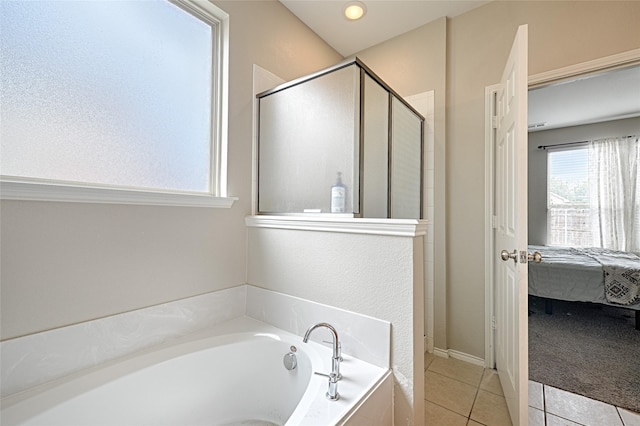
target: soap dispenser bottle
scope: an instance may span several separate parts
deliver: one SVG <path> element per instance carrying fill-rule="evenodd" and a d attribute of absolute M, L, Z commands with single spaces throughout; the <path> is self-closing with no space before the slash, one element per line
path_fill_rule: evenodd
<path fill-rule="evenodd" d="M 331 213 L 346 213 L 346 201 L 347 199 L 346 194 L 347 190 L 346 186 L 342 183 L 341 174 L 342 173 L 338 172 L 336 182 L 332 185 L 331 190 Z"/>

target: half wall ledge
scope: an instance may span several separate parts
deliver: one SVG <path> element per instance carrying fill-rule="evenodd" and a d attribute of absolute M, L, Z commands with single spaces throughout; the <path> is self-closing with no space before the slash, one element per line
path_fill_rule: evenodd
<path fill-rule="evenodd" d="M 283 216 L 258 215 L 245 217 L 245 223 L 247 227 L 285 229 L 359 234 L 380 235 L 412 237 L 426 235 L 428 221 L 415 219 L 386 219 L 341 217 L 313 216 Z"/>

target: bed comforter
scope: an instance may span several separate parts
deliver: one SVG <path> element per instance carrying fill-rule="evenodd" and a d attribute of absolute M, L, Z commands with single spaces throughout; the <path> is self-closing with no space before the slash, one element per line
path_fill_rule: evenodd
<path fill-rule="evenodd" d="M 589 302 L 625 307 L 631 309 L 640 310 L 640 257 L 631 253 L 618 252 L 604 249 L 579 249 L 567 247 L 533 246 L 528 247 L 532 251 L 539 251 L 543 257 L 543 261 L 539 264 L 529 264 L 529 294 L 552 299 Z"/>

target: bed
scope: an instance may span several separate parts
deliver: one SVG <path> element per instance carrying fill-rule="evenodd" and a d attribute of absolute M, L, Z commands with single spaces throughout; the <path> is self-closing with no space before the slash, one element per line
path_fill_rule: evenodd
<path fill-rule="evenodd" d="M 529 245 L 530 254 L 538 250 L 542 255 L 542 262 L 538 264 L 530 263 L 528 270 L 528 289 L 529 295 L 545 298 L 545 311 L 550 314 L 552 310 L 551 300 L 590 302 L 635 310 L 635 328 L 640 331 L 640 257 L 635 254 L 604 249 L 542 246 Z"/>

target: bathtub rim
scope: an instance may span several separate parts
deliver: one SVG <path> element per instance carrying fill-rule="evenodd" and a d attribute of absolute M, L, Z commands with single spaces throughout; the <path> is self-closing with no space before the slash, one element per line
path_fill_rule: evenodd
<path fill-rule="evenodd" d="M 242 340 L 241 337 L 247 337 L 270 338 L 267 336 L 283 333 L 286 337 L 294 339 L 299 336 L 290 333 L 249 317 L 240 317 L 219 324 L 213 327 L 178 337 L 166 339 L 162 343 L 144 348 L 71 373 L 6 396 L 0 399 L 0 409 L 9 408 L 25 400 L 34 398 L 44 393 L 68 386 L 72 382 L 87 381 L 85 392 L 139 370 L 193 352 L 207 349 L 213 346 L 228 344 Z M 251 327 L 251 331 L 247 331 L 247 327 Z M 301 341 L 297 346 L 303 345 Z M 80 392 L 69 392 L 75 394 Z"/>
<path fill-rule="evenodd" d="M 161 343 L 72 373 L 5 397 L 0 400 L 0 418 L 4 423 L 5 410 L 9 410 L 11 415 L 10 420 L 25 421 L 69 400 L 74 397 L 145 368 L 191 353 L 252 338 L 278 340 L 294 344 L 309 356 L 312 366 L 321 366 L 327 372 L 330 368 L 330 349 L 316 342 L 302 343 L 302 337 L 250 317 L 242 316 L 219 324 L 210 328 L 176 338 L 168 339 Z M 360 360 L 356 360 L 376 369 L 375 378 L 349 407 L 344 408 L 333 424 L 338 424 L 351 415 L 359 406 L 392 371 Z M 300 400 L 290 418 L 303 418 L 298 411 L 299 407 L 308 408 L 313 404 L 314 398 L 309 399 L 308 394 L 324 393 L 325 380 L 320 376 L 313 374 L 316 369 L 312 367 L 311 377 Z M 284 338 L 275 339 L 274 334 Z M 19 406 L 25 402 L 30 402 L 24 406 Z M 346 361 L 352 357 L 345 356 Z"/>

